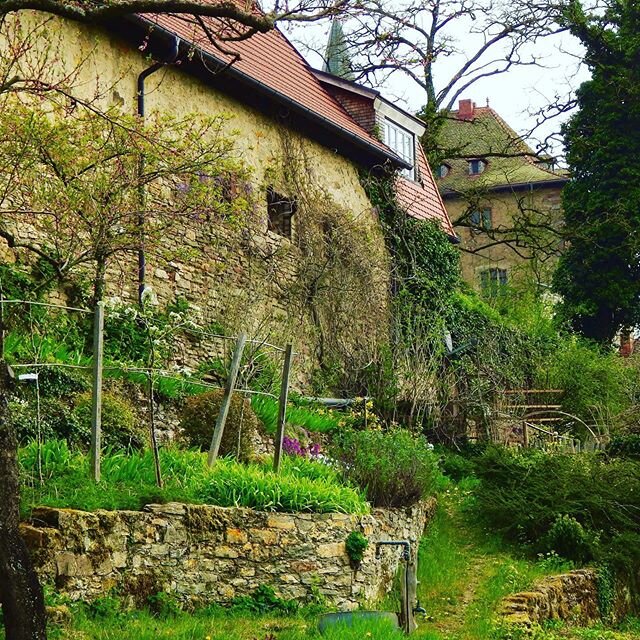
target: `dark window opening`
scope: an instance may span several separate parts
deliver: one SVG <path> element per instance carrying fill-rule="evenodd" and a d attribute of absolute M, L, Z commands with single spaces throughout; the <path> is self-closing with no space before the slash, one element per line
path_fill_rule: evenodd
<path fill-rule="evenodd" d="M 450 166 L 446 164 L 441 164 L 437 169 L 437 177 L 442 178 L 444 178 L 448 176 L 451 170 Z"/>
<path fill-rule="evenodd" d="M 477 175 L 482 173 L 485 169 L 487 165 L 485 161 L 478 159 L 474 159 L 469 161 L 469 175 Z"/>
<path fill-rule="evenodd" d="M 480 272 L 480 282 L 483 293 L 490 295 L 496 295 L 501 287 L 506 286 L 508 280 L 507 273 L 507 269 L 499 268 L 490 268 Z"/>
<path fill-rule="evenodd" d="M 492 211 L 490 208 L 486 208 L 481 211 L 477 210 L 473 211 L 470 216 L 470 223 L 472 227 L 472 231 L 488 230 L 492 230 Z"/>
<path fill-rule="evenodd" d="M 276 192 L 270 187 L 267 191 L 268 225 L 268 230 L 289 239 L 292 237 L 292 218 L 296 211 L 297 207 L 296 201 L 281 195 Z"/>

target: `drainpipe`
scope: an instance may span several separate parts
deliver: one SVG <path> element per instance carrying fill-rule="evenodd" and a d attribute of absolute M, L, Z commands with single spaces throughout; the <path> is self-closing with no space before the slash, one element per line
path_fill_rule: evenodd
<path fill-rule="evenodd" d="M 137 81 L 137 114 L 143 124 L 145 117 L 145 79 L 165 66 L 175 63 L 178 59 L 180 43 L 180 39 L 175 36 L 172 50 L 166 61 L 162 62 L 156 62 L 139 74 Z M 145 191 L 144 187 L 141 183 L 139 186 L 139 210 L 137 223 L 140 236 L 140 240 L 138 252 L 138 302 L 142 307 L 142 295 L 145 287 L 146 269 L 146 263 L 144 239 L 145 213 Z M 142 154 L 139 160 L 139 171 L 138 175 L 141 177 L 144 171 L 144 156 Z"/>

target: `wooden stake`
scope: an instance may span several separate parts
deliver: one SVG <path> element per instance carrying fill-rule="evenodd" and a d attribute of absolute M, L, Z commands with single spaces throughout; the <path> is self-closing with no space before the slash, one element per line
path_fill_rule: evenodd
<path fill-rule="evenodd" d="M 247 337 L 245 333 L 241 333 L 238 337 L 235 348 L 230 367 L 229 374 L 225 387 L 225 391 L 213 434 L 210 448 L 208 456 L 208 466 L 211 467 L 217 458 L 219 449 L 227 418 L 230 406 L 231 398 L 239 370 L 244 349 Z"/>
<path fill-rule="evenodd" d="M 101 428 L 102 390 L 103 358 L 104 316 L 104 303 L 100 300 L 96 305 L 94 319 L 93 354 L 93 376 L 92 409 L 91 448 L 91 470 L 93 481 L 100 482 Z"/>
<path fill-rule="evenodd" d="M 286 420 L 286 410 L 288 397 L 290 374 L 293 350 L 292 345 L 288 344 L 285 348 L 279 403 L 279 407 L 274 457 L 274 471 L 278 473 L 281 465 L 283 442 Z"/>

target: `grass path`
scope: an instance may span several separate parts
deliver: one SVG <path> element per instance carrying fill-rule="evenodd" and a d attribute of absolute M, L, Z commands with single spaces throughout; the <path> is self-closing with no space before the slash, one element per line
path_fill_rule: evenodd
<path fill-rule="evenodd" d="M 554 562 L 535 562 L 519 556 L 504 545 L 495 533 L 484 530 L 472 517 L 470 509 L 473 502 L 473 484 L 464 481 L 441 496 L 435 518 L 420 547 L 418 596 L 421 604 L 427 611 L 426 619 L 421 622 L 415 637 L 421 640 L 501 640 L 507 638 L 495 630 L 495 611 L 501 600 L 509 594 L 525 590 L 541 577 L 567 569 Z M 640 640 L 640 623 L 631 620 L 622 630 L 614 631 L 597 627 L 585 629 L 571 628 L 561 625 L 541 631 L 529 640 Z"/>

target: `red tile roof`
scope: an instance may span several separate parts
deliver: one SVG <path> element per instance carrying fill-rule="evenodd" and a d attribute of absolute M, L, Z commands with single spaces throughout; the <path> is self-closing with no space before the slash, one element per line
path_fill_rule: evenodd
<path fill-rule="evenodd" d="M 399 176 L 396 183 L 396 193 L 399 204 L 414 218 L 424 220 L 433 220 L 439 222 L 445 233 L 452 237 L 456 235 L 438 189 L 436 186 L 433 174 L 424 154 L 421 144 L 417 144 L 417 169 L 422 183 Z"/>
<path fill-rule="evenodd" d="M 398 157 L 384 145 L 353 120 L 337 101 L 329 94 L 315 77 L 309 65 L 282 33 L 276 28 L 266 33 L 257 33 L 244 40 L 225 42 L 224 47 L 238 54 L 239 58 L 233 64 L 234 70 L 265 86 L 325 120 L 327 124 L 347 132 L 386 157 L 398 161 Z M 158 25 L 190 43 L 203 52 L 224 63 L 232 62 L 232 57 L 223 53 L 212 44 L 206 32 L 200 24 L 181 15 L 167 14 L 144 14 L 143 18 Z M 221 22 L 213 18 L 203 17 L 202 21 L 212 33 L 217 33 L 221 26 Z"/>

